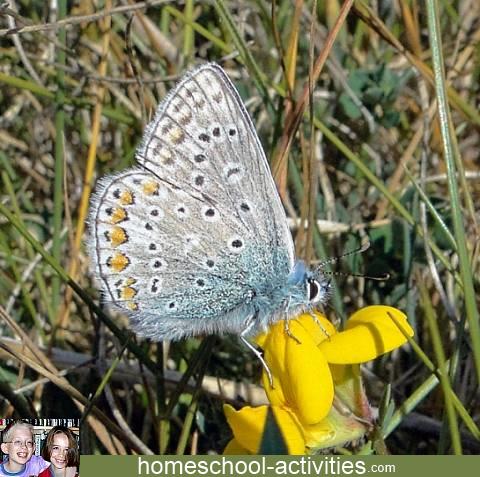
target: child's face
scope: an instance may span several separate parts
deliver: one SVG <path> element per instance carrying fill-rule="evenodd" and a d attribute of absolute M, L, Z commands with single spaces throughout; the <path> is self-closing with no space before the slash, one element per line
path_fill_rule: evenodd
<path fill-rule="evenodd" d="M 34 451 L 34 443 L 32 434 L 29 429 L 23 426 L 15 426 L 11 435 L 10 441 L 6 443 L 2 443 L 1 447 L 3 452 L 9 456 L 8 463 L 9 470 L 17 471 L 23 469 L 23 467 L 30 459 Z"/>
<path fill-rule="evenodd" d="M 67 465 L 67 454 L 69 446 L 69 442 L 67 437 L 64 433 L 57 433 L 53 438 L 52 448 L 50 459 L 52 465 L 58 469 L 64 469 Z"/>

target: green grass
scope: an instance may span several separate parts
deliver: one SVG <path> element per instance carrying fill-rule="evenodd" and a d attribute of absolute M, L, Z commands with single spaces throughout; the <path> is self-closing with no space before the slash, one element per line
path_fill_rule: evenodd
<path fill-rule="evenodd" d="M 70 12 L 63 1 L 57 19 L 66 18 L 57 28 L 41 26 L 56 20 L 43 2 L 18 2 L 18 37 L 14 42 L 4 15 L 0 27 L 0 416 L 81 417 L 83 421 L 82 452 L 89 453 L 193 453 L 220 452 L 231 437 L 221 409 L 224 402 L 259 404 L 259 365 L 235 337 L 196 339 L 165 345 L 138 340 L 129 330 L 125 316 L 102 307 L 98 289 L 92 281 L 84 244 L 89 197 L 98 177 L 133 165 L 134 150 L 158 103 L 187 68 L 209 60 L 221 64 L 237 86 L 254 120 L 288 213 L 297 225 L 308 219 L 309 228 L 294 226 L 297 255 L 318 261 L 354 249 L 368 235 L 371 249 L 333 264 L 335 287 L 326 315 L 339 322 L 365 304 L 389 304 L 405 311 L 416 333 L 411 344 L 370 364 L 365 377 L 372 405 L 381 407 L 381 431 L 390 453 L 479 453 L 480 332 L 478 307 L 479 267 L 478 228 L 479 86 L 474 19 L 462 12 L 468 2 L 394 2 L 378 13 L 367 2 L 355 1 L 345 20 L 338 16 L 343 2 L 320 2 L 312 15 L 313 4 L 280 0 L 270 10 L 270 2 L 184 2 L 157 2 L 149 8 L 127 8 L 113 14 L 95 15 L 94 3 L 82 2 Z M 351 277 L 348 272 L 376 276 L 390 273 L 390 280 L 382 282 Z M 231 390 L 224 395 L 214 387 L 219 376 Z M 235 394 L 233 382 L 243 382 L 249 389 Z M 311 218 L 329 221 L 314 227 Z M 120 440 L 115 447 L 109 438 L 110 433 Z"/>

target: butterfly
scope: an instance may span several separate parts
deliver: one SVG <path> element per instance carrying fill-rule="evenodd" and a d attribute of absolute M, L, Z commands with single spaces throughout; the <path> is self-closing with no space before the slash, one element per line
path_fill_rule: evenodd
<path fill-rule="evenodd" d="M 295 316 L 326 300 L 330 286 L 320 269 L 311 270 L 300 260 L 295 259 L 294 246 L 284 210 L 258 136 L 239 94 L 222 68 L 213 62 L 189 70 L 159 105 L 153 121 L 148 125 L 136 154 L 136 166 L 101 179 L 91 203 L 89 252 L 95 265 L 95 276 L 102 286 L 105 301 L 128 313 L 133 330 L 139 335 L 158 341 L 176 340 L 195 335 L 236 333 L 252 349 L 246 338 L 267 329 L 269 324 Z"/>

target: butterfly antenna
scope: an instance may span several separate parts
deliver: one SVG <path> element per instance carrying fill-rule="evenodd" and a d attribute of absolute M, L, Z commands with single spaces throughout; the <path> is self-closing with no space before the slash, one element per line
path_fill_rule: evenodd
<path fill-rule="evenodd" d="M 369 249 L 371 244 L 369 240 L 366 240 L 361 246 L 356 249 L 349 251 L 338 256 L 332 257 L 323 261 L 319 264 L 319 267 L 322 268 L 326 265 L 332 263 L 334 263 L 346 257 L 360 253 L 362 253 Z"/>
<path fill-rule="evenodd" d="M 381 275 L 375 276 L 366 275 L 362 274 L 348 273 L 333 271 L 323 271 L 322 273 L 327 276 L 333 276 L 352 277 L 363 278 L 378 281 L 385 281 L 389 279 L 391 275 L 389 273 L 385 273 Z"/>
<path fill-rule="evenodd" d="M 390 277 L 390 273 L 385 273 L 378 276 L 372 276 L 361 274 L 350 273 L 346 273 L 335 271 L 321 271 L 325 275 L 332 276 L 355 277 L 360 278 L 364 278 L 377 281 L 387 281 Z M 320 263 L 319 267 L 322 268 L 327 264 L 334 263 L 346 257 L 360 253 L 362 253 L 369 249 L 371 244 L 369 240 L 367 240 L 356 249 L 347 252 L 341 255 L 334 257 L 328 259 Z"/>

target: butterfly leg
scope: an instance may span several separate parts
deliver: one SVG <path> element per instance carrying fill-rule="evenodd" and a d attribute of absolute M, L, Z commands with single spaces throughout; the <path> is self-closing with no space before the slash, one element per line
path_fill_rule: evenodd
<path fill-rule="evenodd" d="M 287 316 L 284 321 L 284 330 L 288 337 L 293 339 L 299 344 L 301 344 L 301 342 L 291 331 L 289 327 L 289 324 L 290 320 Z"/>
<path fill-rule="evenodd" d="M 286 308 L 286 312 L 284 322 L 284 330 L 288 337 L 292 338 L 293 339 L 299 344 L 301 344 L 301 341 L 296 337 L 293 334 L 290 330 L 289 325 L 290 319 L 290 315 L 289 310 L 291 301 L 289 297 L 288 302 Z"/>
<path fill-rule="evenodd" d="M 320 327 L 321 331 L 325 334 L 328 339 L 330 339 L 330 335 L 327 331 L 322 325 L 320 321 L 313 311 L 313 308 L 310 308 L 308 311 L 309 314 L 317 325 Z"/>
<path fill-rule="evenodd" d="M 260 361 L 267 375 L 271 387 L 273 390 L 273 381 L 272 374 L 261 352 L 247 340 L 245 336 L 248 335 L 251 330 L 255 325 L 255 320 L 257 312 L 249 317 L 246 321 L 246 325 L 244 329 L 240 334 L 240 338 L 245 345 L 249 348 Z"/>

